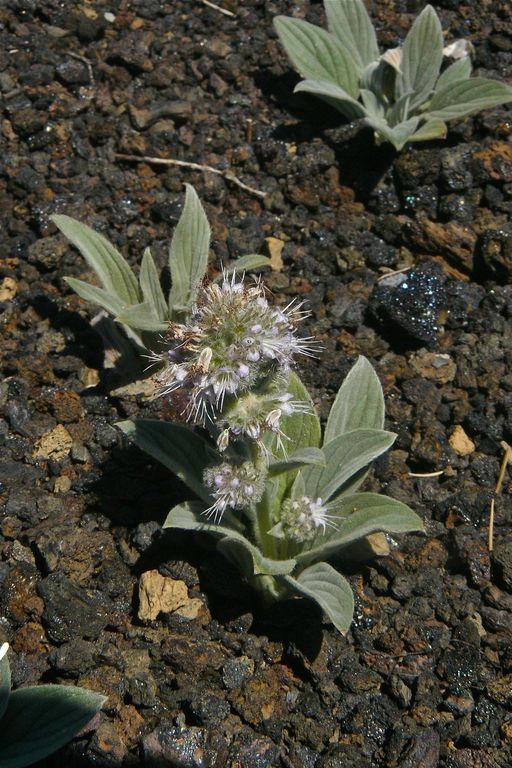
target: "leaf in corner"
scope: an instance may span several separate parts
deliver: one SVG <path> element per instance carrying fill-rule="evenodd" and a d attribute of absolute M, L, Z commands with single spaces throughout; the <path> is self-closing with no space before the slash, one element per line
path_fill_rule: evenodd
<path fill-rule="evenodd" d="M 63 215 L 53 215 L 51 219 L 61 231 L 80 252 L 90 266 L 96 273 L 106 291 L 117 296 L 121 303 L 129 305 L 138 303 L 141 298 L 136 278 L 125 259 L 109 241 L 90 227 L 70 217 Z"/>
<path fill-rule="evenodd" d="M 139 280 L 144 300 L 149 306 L 153 315 L 160 320 L 165 321 L 169 318 L 168 306 L 160 282 L 159 276 L 152 256 L 149 248 L 146 248 L 144 252 L 140 270 Z"/>
<path fill-rule="evenodd" d="M 95 716 L 107 698 L 94 692 L 73 686 L 51 685 L 42 685 L 20 688 L 11 693 L 6 711 L 1 722 L 2 728 L 0 734 L 0 768 L 22 768 L 40 760 L 54 752 L 71 740 Z"/>
<path fill-rule="evenodd" d="M 365 357 L 360 356 L 345 378 L 338 392 L 328 417 L 324 435 L 324 446 L 339 435 L 356 429 L 382 429 L 384 425 L 384 400 L 382 388 L 378 377 L 373 367 Z"/>

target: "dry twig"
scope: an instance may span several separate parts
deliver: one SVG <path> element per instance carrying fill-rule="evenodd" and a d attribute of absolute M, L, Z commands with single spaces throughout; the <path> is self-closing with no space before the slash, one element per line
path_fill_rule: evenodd
<path fill-rule="evenodd" d="M 67 55 L 73 58 L 84 63 L 87 69 L 89 80 L 90 85 L 94 86 L 95 82 L 94 77 L 91 61 L 84 56 L 68 50 Z"/>
<path fill-rule="evenodd" d="M 236 14 L 233 12 L 218 6 L 210 1 L 211 0 L 202 0 L 203 4 L 227 16 L 231 17 L 235 17 Z"/>
<path fill-rule="evenodd" d="M 444 470 L 438 470 L 440 471 L 436 471 L 428 473 L 418 473 L 408 472 L 408 476 L 410 477 L 419 478 L 429 478 L 441 476 L 444 472 Z"/>
<path fill-rule="evenodd" d="M 176 166 L 212 173 L 220 176 L 252 194 L 261 198 L 265 198 L 267 193 L 249 186 L 236 177 L 229 171 L 222 171 L 211 166 L 169 158 L 164 158 L 115 153 L 115 158 L 132 162 L 145 162 L 150 164 Z"/>
<path fill-rule="evenodd" d="M 495 488 L 495 495 L 501 491 L 502 486 L 506 469 L 508 464 L 512 464 L 512 447 L 507 442 L 503 441 L 499 444 L 504 452 L 497 481 Z M 495 510 L 495 497 L 492 497 L 490 505 L 489 523 L 488 534 L 488 550 L 493 551 L 494 516 Z"/>

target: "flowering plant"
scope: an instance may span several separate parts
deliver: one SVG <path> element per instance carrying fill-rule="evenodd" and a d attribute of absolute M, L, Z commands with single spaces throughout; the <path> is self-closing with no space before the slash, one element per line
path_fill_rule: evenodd
<path fill-rule="evenodd" d="M 207 532 L 217 538 L 217 547 L 268 600 L 301 595 L 317 601 L 340 632 L 347 632 L 353 613 L 353 595 L 348 581 L 326 561 L 357 540 L 375 531 L 394 532 L 422 530 L 422 520 L 404 504 L 379 494 L 358 492 L 372 461 L 391 447 L 396 435 L 384 430 L 384 402 L 382 389 L 373 368 L 365 358 L 359 358 L 339 390 L 322 434 L 311 398 L 293 368 L 297 356 L 314 354 L 314 339 L 297 335 L 300 324 L 306 314 L 294 300 L 283 309 L 272 306 L 260 279 L 250 284 L 238 279 L 234 270 L 223 272 L 219 283 L 205 283 L 206 259 L 198 263 L 197 233 L 204 230 L 205 214 L 195 194 L 188 190 L 188 201 L 194 200 L 193 216 L 186 207 L 178 226 L 191 258 L 186 265 L 170 265 L 182 280 L 181 296 L 189 297 L 165 325 L 165 334 L 150 356 L 157 367 L 154 376 L 162 397 L 170 400 L 180 424 L 161 420 L 126 420 L 118 426 L 142 449 L 175 472 L 196 497 L 171 509 L 163 527 Z M 73 240 L 83 251 L 79 237 Z"/>
<path fill-rule="evenodd" d="M 4 768 L 22 768 L 42 759 L 62 747 L 88 723 L 100 709 L 106 698 L 94 692 L 78 687 L 58 685 L 44 685 L 24 687 L 11 692 L 11 674 L 7 654 L 9 646 L 4 642 L 0 649 L 0 765 Z"/>
<path fill-rule="evenodd" d="M 417 142 L 446 137 L 447 132 L 446 121 L 465 117 L 471 114 L 512 101 L 512 87 L 500 81 L 477 77 L 471 78 L 471 44 L 462 39 L 444 47 L 441 23 L 433 7 L 428 4 L 413 24 L 401 47 L 390 49 L 380 56 L 375 30 L 362 0 L 324 0 L 328 31 L 300 19 L 281 16 L 275 18 L 275 28 L 292 64 L 304 78 L 294 90 L 314 94 L 330 104 L 350 120 L 361 118 L 373 129 L 378 142 L 390 142 L 399 151 L 409 142 Z M 441 72 L 443 56 L 453 59 L 453 63 Z"/>

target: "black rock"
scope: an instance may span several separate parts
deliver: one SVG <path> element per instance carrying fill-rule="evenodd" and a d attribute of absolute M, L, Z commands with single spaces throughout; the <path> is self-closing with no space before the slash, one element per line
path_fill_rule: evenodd
<path fill-rule="evenodd" d="M 45 603 L 43 622 L 48 636 L 53 642 L 62 643 L 78 638 L 96 639 L 108 623 L 111 607 L 104 595 L 94 591 L 84 589 L 61 574 L 54 573 L 45 578 L 39 585 L 38 590 Z"/>

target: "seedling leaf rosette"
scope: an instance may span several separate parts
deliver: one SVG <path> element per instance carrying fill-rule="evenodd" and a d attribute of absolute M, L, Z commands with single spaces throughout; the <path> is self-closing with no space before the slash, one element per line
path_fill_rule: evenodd
<path fill-rule="evenodd" d="M 470 45 L 444 46 L 441 23 L 433 7 L 428 4 L 414 22 L 402 45 L 380 55 L 375 30 L 362 0 L 324 0 L 328 31 L 300 19 L 281 16 L 275 18 L 275 28 L 290 61 L 303 78 L 294 91 L 309 93 L 323 99 L 350 120 L 361 118 L 373 129 L 377 142 L 389 142 L 399 151 L 408 143 L 443 138 L 447 135 L 446 122 L 512 101 L 512 86 L 499 81 L 478 77 L 471 78 Z M 452 55 L 454 50 L 462 51 L 462 56 L 442 71 L 443 57 Z"/>
<path fill-rule="evenodd" d="M 378 494 L 361 492 L 360 488 L 373 461 L 391 447 L 396 436 L 384 429 L 384 398 L 379 380 L 370 362 L 361 356 L 347 375 L 335 399 L 323 433 L 310 396 L 294 369 L 296 356 L 315 354 L 314 339 L 299 336 L 297 330 L 306 313 L 294 300 L 284 309 L 272 306 L 261 280 L 250 283 L 238 277 L 236 265 L 213 283 L 205 280 L 209 247 L 209 227 L 202 205 L 192 188 L 188 186 L 184 210 L 171 243 L 170 266 L 173 283 L 168 298 L 163 295 L 156 269 L 146 251 L 138 279 L 121 264 L 119 254 L 84 225 L 58 216 L 55 221 L 95 269 L 109 297 L 102 306 L 111 306 L 118 322 L 136 330 L 159 330 L 160 348 L 152 353 L 161 396 L 180 412 L 181 424 L 160 420 L 127 420 L 118 425 L 130 440 L 177 475 L 188 487 L 194 498 L 170 510 L 164 528 L 206 532 L 216 539 L 218 551 L 240 570 L 241 575 L 269 601 L 296 596 L 317 601 L 339 632 L 346 633 L 353 617 L 353 596 L 347 581 L 328 561 L 356 540 L 377 531 L 395 533 L 423 530 L 422 520 L 405 504 Z M 70 283 L 85 298 L 89 297 L 83 284 Z"/>

